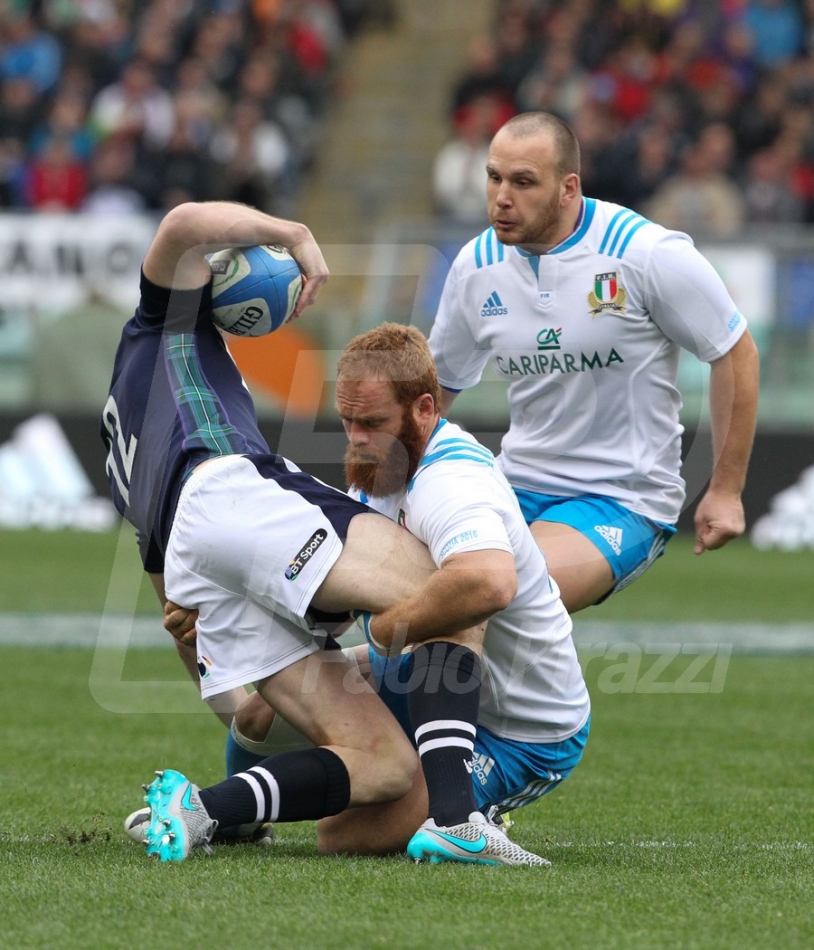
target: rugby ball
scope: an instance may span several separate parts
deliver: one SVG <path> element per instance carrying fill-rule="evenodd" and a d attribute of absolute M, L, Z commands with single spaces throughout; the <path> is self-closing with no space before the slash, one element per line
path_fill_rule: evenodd
<path fill-rule="evenodd" d="M 234 335 L 252 337 L 266 335 L 281 326 L 293 314 L 302 286 L 302 276 L 298 264 L 285 248 L 279 245 L 265 245 L 249 247 L 224 249 L 213 254 L 209 260 L 212 277 L 212 318 L 214 323 L 223 330 Z"/>

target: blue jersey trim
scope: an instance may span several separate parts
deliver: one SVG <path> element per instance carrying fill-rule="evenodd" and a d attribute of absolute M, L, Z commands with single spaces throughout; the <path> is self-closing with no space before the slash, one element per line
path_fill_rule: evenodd
<path fill-rule="evenodd" d="M 621 219 L 618 227 L 608 250 L 608 255 L 614 255 L 618 243 L 628 225 L 633 223 L 641 217 L 631 210 L 628 214 Z"/>
<path fill-rule="evenodd" d="M 530 253 L 519 247 L 516 248 L 519 255 L 526 260 L 537 278 L 539 278 L 539 271 L 540 255 L 535 255 Z"/>
<path fill-rule="evenodd" d="M 495 263 L 499 263 L 504 260 L 505 250 L 504 245 L 498 240 L 492 227 L 489 227 L 475 239 L 474 254 L 476 269 L 480 269 L 485 266 L 489 266 Z"/>
<path fill-rule="evenodd" d="M 604 254 L 611 234 L 615 228 L 618 220 L 621 217 L 627 213 L 631 213 L 626 209 L 620 209 L 612 218 L 606 230 L 599 248 L 599 253 Z"/>
<path fill-rule="evenodd" d="M 642 227 L 651 222 L 646 219 L 642 218 L 633 227 L 629 229 L 628 233 L 619 249 L 618 256 L 620 260 L 622 258 L 627 247 L 634 234 Z"/>
<path fill-rule="evenodd" d="M 596 210 L 596 203 L 595 199 L 589 198 L 583 198 L 583 204 L 580 218 L 573 233 L 561 243 L 550 250 L 548 254 L 557 254 L 562 253 L 570 249 L 582 240 L 590 227 Z"/>
<path fill-rule="evenodd" d="M 620 209 L 613 217 L 604 235 L 598 253 L 616 257 L 621 259 L 633 235 L 643 226 L 651 222 L 634 211 L 627 209 Z"/>
<path fill-rule="evenodd" d="M 415 474 L 408 484 L 407 491 L 411 491 L 419 475 L 428 467 L 438 461 L 455 460 L 469 460 L 492 467 L 494 463 L 494 456 L 485 446 L 455 436 L 438 443 L 433 451 L 429 454 L 424 456 L 420 462 Z M 447 421 L 442 419 L 435 431 Z"/>

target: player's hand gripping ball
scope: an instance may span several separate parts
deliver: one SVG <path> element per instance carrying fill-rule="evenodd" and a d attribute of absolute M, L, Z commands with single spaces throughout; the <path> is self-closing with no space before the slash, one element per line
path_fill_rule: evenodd
<path fill-rule="evenodd" d="M 214 323 L 223 330 L 234 335 L 254 337 L 268 334 L 280 327 L 293 314 L 303 283 L 302 275 L 296 262 L 286 249 L 279 245 L 265 245 L 242 248 L 230 248 L 214 253 L 209 260 L 212 276 L 212 318 Z"/>

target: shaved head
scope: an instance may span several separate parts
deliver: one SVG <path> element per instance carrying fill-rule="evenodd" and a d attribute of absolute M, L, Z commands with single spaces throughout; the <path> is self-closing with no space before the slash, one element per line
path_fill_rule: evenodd
<path fill-rule="evenodd" d="M 518 139 L 546 136 L 551 139 L 555 148 L 557 174 L 580 174 L 580 150 L 575 134 L 569 126 L 555 115 L 545 112 L 530 112 L 517 115 L 503 125 L 496 135 L 506 135 Z"/>

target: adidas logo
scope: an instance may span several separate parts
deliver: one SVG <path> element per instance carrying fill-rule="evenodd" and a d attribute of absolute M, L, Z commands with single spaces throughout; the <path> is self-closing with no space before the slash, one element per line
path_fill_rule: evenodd
<path fill-rule="evenodd" d="M 596 525 L 594 528 L 608 543 L 617 555 L 621 554 L 621 547 L 623 535 L 623 529 L 612 527 L 605 525 Z"/>
<path fill-rule="evenodd" d="M 484 754 L 480 754 L 473 757 L 471 761 L 466 764 L 468 772 L 476 774 L 481 785 L 486 785 L 490 773 L 495 764 L 495 760 Z"/>
<path fill-rule="evenodd" d="M 497 292 L 495 290 L 486 301 L 481 311 L 481 317 L 504 315 L 508 313 L 507 308 L 503 306 L 502 302 Z"/>

